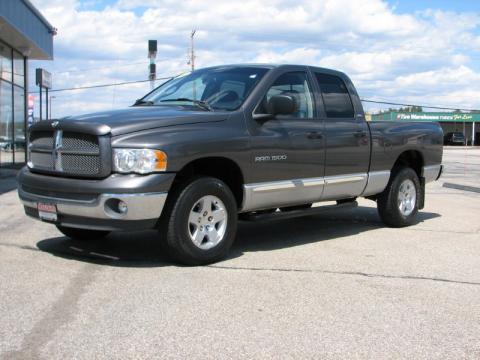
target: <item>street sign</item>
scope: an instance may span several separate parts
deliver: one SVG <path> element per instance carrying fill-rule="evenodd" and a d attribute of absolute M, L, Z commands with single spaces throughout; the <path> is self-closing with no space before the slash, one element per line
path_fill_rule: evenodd
<path fill-rule="evenodd" d="M 36 85 L 37 85 L 43 88 L 50 89 L 52 88 L 52 77 L 51 73 L 50 73 L 44 69 L 40 68 L 36 68 Z"/>

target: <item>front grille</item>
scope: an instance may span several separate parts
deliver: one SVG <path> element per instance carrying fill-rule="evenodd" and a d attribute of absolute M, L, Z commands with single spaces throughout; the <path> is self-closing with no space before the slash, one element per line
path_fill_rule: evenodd
<path fill-rule="evenodd" d="M 91 135 L 87 134 L 75 133 L 69 133 L 67 132 L 63 134 L 62 147 L 63 151 L 75 151 L 90 152 L 93 154 L 99 154 L 99 146 L 98 141 L 96 136 Z"/>
<path fill-rule="evenodd" d="M 42 131 L 32 132 L 30 135 L 29 154 L 29 164 L 32 170 L 37 172 L 52 173 L 62 176 L 101 177 L 108 175 L 110 162 L 109 140 L 104 136 L 98 136 L 89 134 L 59 130 L 52 131 Z"/>
<path fill-rule="evenodd" d="M 36 146 L 47 147 L 51 149 L 53 148 L 53 132 L 41 131 L 37 131 L 39 132 L 35 132 L 30 135 L 30 142 Z"/>
<path fill-rule="evenodd" d="M 30 156 L 30 160 L 32 164 L 34 164 L 35 167 L 49 169 L 53 170 L 54 166 L 54 160 L 52 155 L 51 152 L 47 152 L 43 153 L 39 152 L 31 152 Z"/>
<path fill-rule="evenodd" d="M 101 165 L 99 156 L 87 155 L 62 154 L 60 158 L 61 159 L 62 167 L 63 171 L 69 173 L 77 175 L 83 175 L 96 174 L 100 172 L 100 167 Z"/>

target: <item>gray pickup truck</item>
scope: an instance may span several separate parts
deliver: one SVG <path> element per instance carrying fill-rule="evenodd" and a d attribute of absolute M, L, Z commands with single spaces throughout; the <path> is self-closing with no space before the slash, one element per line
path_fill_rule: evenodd
<path fill-rule="evenodd" d="M 159 237 L 172 256 L 181 263 L 195 265 L 217 261 L 225 257 L 235 238 L 238 219 L 254 220 L 310 215 L 332 207 L 356 206 L 356 197 L 363 197 L 376 201 L 380 217 L 387 226 L 399 227 L 414 224 L 417 213 L 424 205 L 425 184 L 441 177 L 443 132 L 438 124 L 425 122 L 367 122 L 359 97 L 350 79 L 341 72 L 309 66 L 285 65 L 230 65 L 202 69 L 166 82 L 126 109 L 88 114 L 35 124 L 29 132 L 28 165 L 19 172 L 19 195 L 28 216 L 54 224 L 66 236 L 77 239 L 93 239 L 107 236 L 111 231 L 158 229 Z M 337 201 L 334 205 L 312 207 L 312 202 Z"/>

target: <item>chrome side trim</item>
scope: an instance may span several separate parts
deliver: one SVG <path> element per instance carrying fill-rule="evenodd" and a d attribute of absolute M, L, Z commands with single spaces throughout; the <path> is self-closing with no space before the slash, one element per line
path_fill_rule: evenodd
<path fill-rule="evenodd" d="M 33 208 L 37 208 L 38 202 L 49 202 L 57 205 L 57 210 L 59 214 L 71 215 L 90 218 L 103 219 L 136 220 L 145 220 L 159 218 L 162 212 L 168 193 L 150 193 L 128 194 L 102 194 L 94 201 L 82 201 L 66 199 L 44 196 L 28 193 L 19 188 L 18 192 L 20 199 L 24 206 Z M 126 214 L 119 214 L 111 211 L 105 203 L 110 199 L 114 199 L 123 201 L 127 204 L 128 210 Z"/>
<path fill-rule="evenodd" d="M 260 183 L 244 184 L 244 200 L 241 212 L 251 211 L 291 205 L 297 205 L 306 203 L 319 201 L 321 199 L 325 182 L 324 178 L 310 178 L 306 179 L 298 179 Z"/>
<path fill-rule="evenodd" d="M 251 188 L 253 192 L 266 192 L 279 190 L 286 189 L 290 189 L 295 187 L 295 184 L 291 181 L 277 181 L 279 182 L 274 182 L 263 184 L 259 184 L 255 187 Z"/>
<path fill-rule="evenodd" d="M 368 196 L 378 194 L 382 192 L 386 187 L 390 178 L 390 173 L 389 169 L 384 171 L 375 171 L 368 174 L 367 184 L 361 196 Z"/>
<path fill-rule="evenodd" d="M 359 196 L 363 191 L 366 185 L 367 181 L 367 173 L 357 173 L 356 174 L 352 174 L 332 176 L 325 177 L 325 183 L 326 183 L 323 195 L 321 201 L 336 200 Z"/>
<path fill-rule="evenodd" d="M 325 183 L 325 179 L 323 178 L 312 178 L 310 179 L 302 179 L 303 186 L 308 187 L 319 186 L 323 186 Z"/>
<path fill-rule="evenodd" d="M 424 166 L 422 170 L 422 175 L 425 179 L 425 183 L 432 182 L 438 180 L 438 179 L 441 174 L 442 166 L 441 164 L 436 164 L 438 165 L 434 165 Z"/>
<path fill-rule="evenodd" d="M 244 201 L 241 212 L 258 210 L 316 202 L 326 200 L 335 200 L 344 198 L 355 197 L 361 194 L 366 186 L 367 178 L 367 174 L 359 173 L 353 174 L 315 178 L 297 179 L 269 182 L 248 184 L 244 185 Z"/>
<path fill-rule="evenodd" d="M 345 177 L 341 176 L 329 177 L 325 178 L 326 184 L 328 185 L 333 184 L 348 183 L 360 181 L 364 181 L 365 177 L 365 175 L 361 175 L 363 176 L 355 176 Z"/>

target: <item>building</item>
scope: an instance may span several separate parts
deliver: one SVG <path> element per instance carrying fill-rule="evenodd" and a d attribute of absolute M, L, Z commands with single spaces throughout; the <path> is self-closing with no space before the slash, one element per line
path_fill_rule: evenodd
<path fill-rule="evenodd" d="M 441 112 L 403 112 L 389 111 L 382 113 L 372 115 L 372 121 L 430 121 L 439 122 L 445 134 L 449 132 L 463 132 L 468 144 L 480 145 L 480 113 Z"/>
<path fill-rule="evenodd" d="M 53 60 L 53 38 L 55 30 L 33 5 L 27 0 L 0 0 L 0 167 L 6 167 L 19 165 L 26 162 L 26 153 L 25 149 L 28 79 L 28 59 Z"/>

